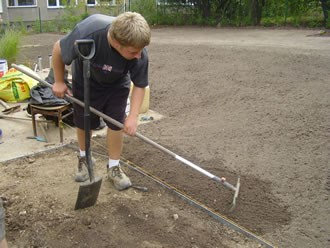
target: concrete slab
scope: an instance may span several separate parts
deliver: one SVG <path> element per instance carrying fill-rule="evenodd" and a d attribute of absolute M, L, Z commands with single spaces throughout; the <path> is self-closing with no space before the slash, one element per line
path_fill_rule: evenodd
<path fill-rule="evenodd" d="M 0 128 L 2 131 L 2 139 L 3 143 L 0 144 L 0 162 L 2 162 L 35 153 L 54 148 L 76 141 L 76 133 L 75 128 L 68 125 L 64 125 L 63 135 L 64 139 L 63 143 L 60 142 L 59 128 L 56 126 L 54 121 L 47 121 L 41 116 L 38 117 L 37 134 L 40 137 L 45 138 L 48 142 L 42 142 L 35 139 L 28 139 L 27 136 L 33 136 L 32 120 L 24 109 L 28 106 L 28 102 L 24 102 L 20 103 L 7 103 L 10 107 L 19 104 L 22 109 L 18 112 L 9 114 L 8 117 L 0 118 Z M 163 116 L 151 110 L 149 110 L 145 113 L 140 114 L 139 119 L 139 124 L 144 124 L 154 120 L 160 120 Z M 104 129 L 92 132 L 95 135 L 102 136 L 106 136 L 106 127 Z"/>

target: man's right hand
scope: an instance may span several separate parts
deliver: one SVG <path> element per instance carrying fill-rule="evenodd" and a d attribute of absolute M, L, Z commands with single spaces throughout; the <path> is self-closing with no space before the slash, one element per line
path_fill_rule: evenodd
<path fill-rule="evenodd" d="M 67 94 L 71 96 L 72 96 L 72 94 L 70 90 L 68 88 L 65 83 L 63 83 L 55 82 L 52 89 L 54 94 L 59 97 L 62 98 L 64 98 L 65 94 Z"/>

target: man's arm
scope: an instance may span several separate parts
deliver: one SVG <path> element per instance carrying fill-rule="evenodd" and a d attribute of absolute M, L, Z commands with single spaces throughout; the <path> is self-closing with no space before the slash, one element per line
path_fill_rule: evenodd
<path fill-rule="evenodd" d="M 65 76 L 64 78 L 65 72 L 65 65 L 62 60 L 61 53 L 60 41 L 58 40 L 54 45 L 52 55 L 52 62 L 54 74 L 54 78 L 55 82 L 53 86 L 53 91 L 55 95 L 59 97 L 64 98 L 64 95 L 67 94 L 72 96 L 72 94 L 65 84 Z"/>
<path fill-rule="evenodd" d="M 5 217 L 4 210 L 2 204 L 1 197 L 0 200 L 0 248 L 8 248 L 8 246 L 5 236 Z"/>
<path fill-rule="evenodd" d="M 144 99 L 145 92 L 145 88 L 140 88 L 135 86 L 133 89 L 131 97 L 130 108 L 130 112 L 126 120 L 125 119 L 124 127 L 123 131 L 127 134 L 133 137 L 136 133 L 138 121 L 139 111 Z"/>
<path fill-rule="evenodd" d="M 4 240 L 0 240 L 0 248 L 8 248 L 8 244 L 6 240 L 6 238 L 2 239 Z"/>

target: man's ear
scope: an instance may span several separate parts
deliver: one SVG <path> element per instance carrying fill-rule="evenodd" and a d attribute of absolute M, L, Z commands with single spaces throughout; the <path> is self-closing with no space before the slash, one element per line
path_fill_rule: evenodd
<path fill-rule="evenodd" d="M 117 41 L 109 36 L 110 43 L 112 47 L 113 47 L 117 50 L 120 50 L 121 46 L 118 41 Z"/>

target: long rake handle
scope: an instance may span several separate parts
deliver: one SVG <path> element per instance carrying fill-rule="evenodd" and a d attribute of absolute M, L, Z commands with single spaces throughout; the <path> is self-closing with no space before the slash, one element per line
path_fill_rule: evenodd
<path fill-rule="evenodd" d="M 213 180 L 222 184 L 226 187 L 234 191 L 237 191 L 237 188 L 227 182 L 222 180 L 218 177 L 212 174 L 204 169 L 200 167 L 180 156 L 171 151 L 155 142 L 148 138 L 137 132 L 136 136 L 145 142 L 151 145 L 168 154 L 186 165 L 212 179 Z M 92 107 L 90 107 L 90 111 L 100 117 L 101 117 L 106 120 L 120 128 L 124 128 L 124 125 L 99 111 Z M 42 83 L 48 87 L 52 88 L 52 85 L 50 84 L 46 81 L 42 79 L 37 77 L 28 71 L 15 64 L 11 64 L 14 68 L 20 71 L 34 79 Z M 73 97 L 66 94 L 65 93 L 65 97 L 69 99 L 82 107 L 84 107 L 85 106 L 83 102 Z"/>

